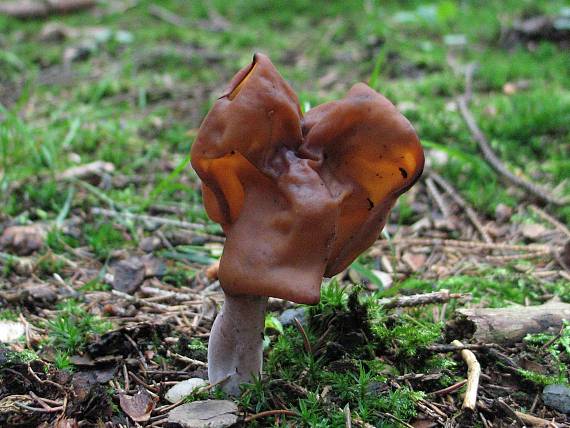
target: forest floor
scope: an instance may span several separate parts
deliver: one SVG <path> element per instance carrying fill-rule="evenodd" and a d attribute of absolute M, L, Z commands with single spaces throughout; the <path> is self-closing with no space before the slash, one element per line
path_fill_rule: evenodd
<path fill-rule="evenodd" d="M 164 396 L 180 380 L 207 377 L 206 347 L 211 324 L 223 299 L 215 268 L 225 242 L 221 229 L 204 214 L 198 178 L 189 166 L 189 150 L 203 117 L 236 71 L 251 61 L 253 51 L 265 52 L 299 95 L 303 109 L 342 97 L 355 82 L 364 81 L 390 99 L 414 125 L 426 150 L 426 169 L 420 182 L 397 203 L 382 238 L 346 270 L 324 284 L 321 303 L 310 308 L 272 299 L 266 325 L 264 374 L 237 397 L 239 424 L 250 426 L 370 427 L 570 426 L 569 405 L 570 324 L 559 319 L 565 302 L 570 302 L 570 57 L 570 9 L 565 1 L 492 1 L 481 7 L 470 1 L 397 2 L 296 0 L 284 3 L 257 1 L 177 1 L 119 0 L 98 2 L 94 7 L 76 13 L 21 19 L 0 15 L 0 338 L 0 398 L 0 426 L 166 426 L 173 405 Z M 482 369 L 475 411 L 462 409 L 468 375 L 464 357 L 451 343 L 455 338 L 469 346 Z M 466 313 L 504 316 L 505 307 L 517 307 L 513 321 L 484 334 L 477 320 L 465 328 Z M 195 391 L 182 402 L 225 398 L 216 385 Z M 523 331 L 535 308 L 543 312 L 542 333 Z M 553 404 L 551 387 L 558 391 L 558 404 Z M 402 296 L 411 296 L 411 306 L 404 307 Z M 426 305 L 416 296 L 431 293 Z"/>

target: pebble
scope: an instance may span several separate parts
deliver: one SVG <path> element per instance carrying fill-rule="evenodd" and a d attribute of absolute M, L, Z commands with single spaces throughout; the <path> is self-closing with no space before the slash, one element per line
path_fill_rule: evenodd
<path fill-rule="evenodd" d="M 543 391 L 543 400 L 545 405 L 550 407 L 562 413 L 570 414 L 570 387 L 560 384 L 552 384 L 545 387 Z"/>
<path fill-rule="evenodd" d="M 170 403 L 175 403 L 192 394 L 192 392 L 196 389 L 207 385 L 207 383 L 204 379 L 198 378 L 191 378 L 186 380 L 185 380 L 178 383 L 172 387 L 166 392 L 165 397 Z"/>
<path fill-rule="evenodd" d="M 228 427 L 236 423 L 238 419 L 237 415 L 238 409 L 237 405 L 231 401 L 225 400 L 207 400 L 203 401 L 197 401 L 179 406 L 172 410 L 168 416 L 168 425 L 183 428 L 223 428 Z"/>

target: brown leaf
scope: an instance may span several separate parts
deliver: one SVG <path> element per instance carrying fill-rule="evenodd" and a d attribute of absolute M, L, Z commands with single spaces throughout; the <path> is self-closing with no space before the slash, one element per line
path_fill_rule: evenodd
<path fill-rule="evenodd" d="M 55 428 L 76 428 L 79 426 L 76 420 L 71 418 L 64 418 L 56 421 L 55 426 Z"/>
<path fill-rule="evenodd" d="M 23 226 L 12 226 L 5 229 L 0 239 L 0 247 L 4 248 L 20 256 L 26 256 L 42 248 L 45 237 L 45 232 L 39 225 L 27 225 Z"/>
<path fill-rule="evenodd" d="M 407 252 L 403 255 L 402 259 L 411 269 L 414 272 L 418 271 L 425 263 L 427 259 L 426 255 L 422 254 L 418 254 Z"/>
<path fill-rule="evenodd" d="M 120 405 L 124 412 L 135 422 L 143 422 L 149 420 L 151 414 L 155 407 L 156 403 L 155 399 L 145 390 L 143 389 L 133 396 L 129 396 L 125 394 L 119 394 Z"/>

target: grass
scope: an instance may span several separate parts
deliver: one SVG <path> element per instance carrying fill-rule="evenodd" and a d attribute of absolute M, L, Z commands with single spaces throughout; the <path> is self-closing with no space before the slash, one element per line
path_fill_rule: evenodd
<path fill-rule="evenodd" d="M 312 105 L 340 96 L 351 82 L 367 80 L 395 102 L 410 106 L 406 113 L 424 139 L 475 156 L 478 152 L 458 113 L 444 108 L 449 99 L 462 91 L 462 77 L 454 75 L 446 63 L 446 53 L 452 48 L 459 60 L 481 63 L 476 78 L 475 114 L 500 156 L 515 171 L 536 171 L 530 178 L 561 188 L 562 194 L 569 194 L 568 174 L 570 95 L 568 91 L 570 60 L 554 44 L 541 43 L 532 52 L 520 46 L 506 53 L 495 44 L 501 27 L 498 16 L 511 21 L 530 12 L 558 13 L 565 2 L 534 2 L 532 6 L 513 1 L 491 3 L 484 8 L 452 1 L 412 2 L 402 8 L 395 3 L 365 4 L 359 1 L 316 5 L 304 0 L 290 2 L 286 11 L 256 1 L 200 3 L 190 6 L 171 1 L 162 2 L 160 6 L 189 20 L 204 19 L 211 7 L 231 22 L 240 22 L 228 32 L 209 32 L 191 25 L 182 29 L 156 19 L 148 13 L 149 1 L 142 1 L 126 15 L 106 14 L 94 20 L 83 14 L 62 17 L 62 22 L 70 26 L 98 25 L 110 28 L 113 34 L 88 59 L 72 66 L 79 79 L 68 86 L 32 84 L 25 86 L 16 104 L 3 107 L 0 149 L 4 184 L 43 172 L 54 173 L 74 164 L 73 158 L 107 160 L 122 172 L 131 175 L 143 166 L 149 174 L 165 152 L 182 156 L 177 169 L 161 171 L 152 191 L 142 198 L 126 189 L 110 194 L 133 208 L 146 207 L 154 201 L 191 200 L 198 203 L 194 189 L 175 181 L 183 172 L 192 138 L 185 133 L 196 126 L 213 99 L 210 95 L 197 100 L 198 113 L 188 118 L 174 116 L 163 100 L 173 99 L 178 92 L 192 98 L 199 87 L 210 93 L 258 49 L 270 53 L 287 79 Z M 73 46 L 76 40 L 66 40 L 62 44 L 40 41 L 37 36 L 42 22 L 21 23 L 2 17 L 0 23 L 6 30 L 8 47 L 0 60 L 8 82 L 21 77 L 32 80 L 48 70 L 61 68 L 61 49 Z M 515 207 L 520 196 L 505 192 L 501 182 L 490 169 L 473 170 L 461 159 L 453 158 L 439 171 L 459 186 L 470 202 L 491 214 L 499 202 Z M 2 197 L 14 215 L 30 204 L 45 211 L 48 218 L 62 206 L 64 197 L 55 183 L 23 189 L 24 199 L 13 200 L 8 193 Z M 316 86 L 314 80 L 334 68 L 339 84 L 326 94 Z M 530 88 L 509 97 L 501 92 L 504 83 L 531 80 Z M 213 55 L 214 66 L 208 67 L 200 55 L 185 56 L 183 47 L 194 46 Z M 284 59 L 287 51 L 294 51 L 307 60 L 304 68 Z M 24 43 L 10 43 L 18 28 L 27 37 Z M 15 113 L 33 101 L 35 108 L 22 116 Z M 568 209 L 558 208 L 557 212 L 564 220 L 570 220 Z M 101 72 L 104 78 L 89 78 L 95 72 Z M 130 36 L 117 39 L 119 32 L 127 32 Z M 453 40 L 466 42 L 454 49 Z M 188 206 L 189 214 L 200 211 Z M 420 31 L 426 38 L 413 37 Z"/>

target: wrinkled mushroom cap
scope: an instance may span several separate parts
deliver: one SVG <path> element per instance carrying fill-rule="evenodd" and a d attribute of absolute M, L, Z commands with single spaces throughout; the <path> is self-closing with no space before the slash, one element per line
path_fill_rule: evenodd
<path fill-rule="evenodd" d="M 297 97 L 266 56 L 257 53 L 251 65 L 243 69 L 234 77 L 226 94 L 218 99 L 204 121 L 192 148 L 192 164 L 202 181 L 204 204 L 209 217 L 222 225 L 227 238 L 220 264 L 219 278 L 224 291 L 229 294 L 271 296 L 308 304 L 319 302 L 321 278 L 339 273 L 377 239 L 398 196 L 410 188 L 421 175 L 424 161 L 423 152 L 414 129 L 388 100 L 364 84 L 355 85 L 344 99 L 324 104 L 311 110 L 303 117 Z"/>

